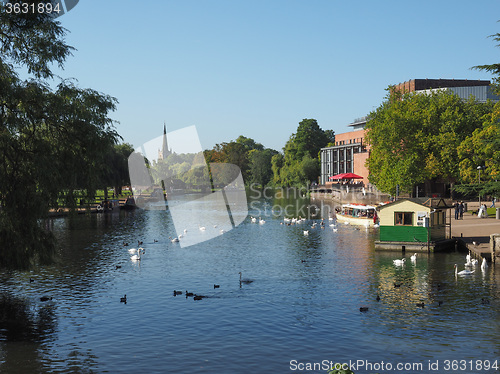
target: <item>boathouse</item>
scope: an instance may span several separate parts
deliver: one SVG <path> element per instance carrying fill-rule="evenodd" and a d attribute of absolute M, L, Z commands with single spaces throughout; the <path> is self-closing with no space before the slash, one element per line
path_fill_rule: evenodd
<path fill-rule="evenodd" d="M 447 214 L 449 207 L 443 199 L 417 199 L 401 199 L 378 207 L 379 227 L 380 238 L 375 243 L 375 249 L 379 249 L 403 251 L 407 250 L 432 252 L 440 249 L 444 249 L 453 244 L 451 237 L 451 226 L 450 215 Z"/>

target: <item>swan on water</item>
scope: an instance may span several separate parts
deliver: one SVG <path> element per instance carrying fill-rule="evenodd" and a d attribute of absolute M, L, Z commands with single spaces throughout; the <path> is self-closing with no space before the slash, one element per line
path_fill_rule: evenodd
<path fill-rule="evenodd" d="M 199 224 L 199 229 L 200 231 L 204 231 L 207 229 L 203 226 L 200 226 Z"/>
<path fill-rule="evenodd" d="M 173 244 L 174 243 L 179 242 L 179 238 L 175 238 L 169 237 L 169 238 Z"/>
<path fill-rule="evenodd" d="M 141 253 L 144 254 L 145 252 L 145 250 L 141 247 L 137 249 L 137 254 L 130 257 L 131 260 L 134 261 L 140 261 L 141 259 Z"/>
<path fill-rule="evenodd" d="M 417 257 L 417 253 L 413 253 L 415 254 L 411 256 L 410 259 L 412 263 L 416 262 Z"/>
<path fill-rule="evenodd" d="M 474 270 L 470 271 L 470 270 L 465 269 L 459 272 L 458 273 L 458 268 L 457 264 L 454 265 L 455 269 L 455 275 L 470 275 L 474 273 Z"/>
<path fill-rule="evenodd" d="M 404 258 L 402 259 L 397 259 L 393 260 L 394 265 L 399 266 L 405 265 L 404 264 L 404 263 L 406 259 Z"/>
<path fill-rule="evenodd" d="M 264 220 L 260 217 L 259 218 L 259 224 L 263 225 L 264 224 L 267 222 Z"/>
<path fill-rule="evenodd" d="M 304 230 L 303 232 L 304 236 L 308 236 L 309 234 L 309 230 Z"/>

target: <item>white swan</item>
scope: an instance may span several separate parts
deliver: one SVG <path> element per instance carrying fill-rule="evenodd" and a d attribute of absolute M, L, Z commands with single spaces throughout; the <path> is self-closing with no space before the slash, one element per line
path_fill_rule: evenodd
<path fill-rule="evenodd" d="M 471 253 L 469 250 L 469 252 L 466 256 L 466 263 L 470 263 L 471 261 Z"/>
<path fill-rule="evenodd" d="M 404 264 L 404 263 L 406 259 L 404 258 L 402 259 L 397 259 L 393 260 L 394 265 L 399 266 L 405 265 Z"/>
<path fill-rule="evenodd" d="M 465 269 L 459 272 L 458 273 L 458 269 L 457 264 L 454 265 L 455 269 L 455 275 L 470 275 L 474 273 L 474 270 L 470 271 L 470 270 Z"/>
<path fill-rule="evenodd" d="M 251 221 L 252 223 L 256 223 L 257 221 L 257 219 L 255 217 L 251 217 Z"/>
<path fill-rule="evenodd" d="M 176 238 L 169 237 L 169 238 L 173 244 L 174 243 L 179 242 L 179 240 L 180 239 Z"/>
<path fill-rule="evenodd" d="M 200 231 L 204 231 L 207 229 L 204 227 L 199 225 L 199 229 Z"/>
<path fill-rule="evenodd" d="M 263 225 L 263 223 L 264 225 L 266 221 L 264 220 L 260 217 L 259 218 L 259 224 Z"/>
<path fill-rule="evenodd" d="M 138 248 L 137 253 L 137 254 L 130 257 L 131 260 L 134 261 L 140 261 L 141 259 L 141 252 L 144 253 L 144 249 L 142 248 Z"/>
<path fill-rule="evenodd" d="M 417 258 L 417 253 L 413 253 L 415 254 L 411 256 L 410 259 L 412 263 L 415 263 Z"/>
<path fill-rule="evenodd" d="M 127 251 L 131 254 L 135 254 L 137 252 L 137 248 L 131 248 Z"/>
<path fill-rule="evenodd" d="M 303 232 L 304 236 L 308 236 L 309 234 L 309 230 L 304 230 Z"/>

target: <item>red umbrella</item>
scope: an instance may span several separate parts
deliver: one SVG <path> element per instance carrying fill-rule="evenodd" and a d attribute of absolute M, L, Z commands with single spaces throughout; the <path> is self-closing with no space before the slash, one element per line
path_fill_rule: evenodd
<path fill-rule="evenodd" d="M 353 173 L 342 173 L 330 177 L 329 179 L 331 180 L 350 179 L 363 179 L 363 177 L 355 174 Z"/>

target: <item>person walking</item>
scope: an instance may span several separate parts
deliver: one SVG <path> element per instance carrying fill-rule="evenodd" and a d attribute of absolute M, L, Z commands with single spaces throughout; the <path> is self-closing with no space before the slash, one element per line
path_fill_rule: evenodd
<path fill-rule="evenodd" d="M 463 201 L 461 201 L 459 205 L 459 215 L 461 220 L 463 220 L 464 209 L 465 209 Z"/>
<path fill-rule="evenodd" d="M 496 197 L 495 196 L 492 200 L 492 204 L 491 204 L 490 208 L 495 208 Z"/>
<path fill-rule="evenodd" d="M 459 219 L 460 209 L 460 203 L 457 201 L 454 206 L 455 208 L 455 220 L 458 220 Z"/>

